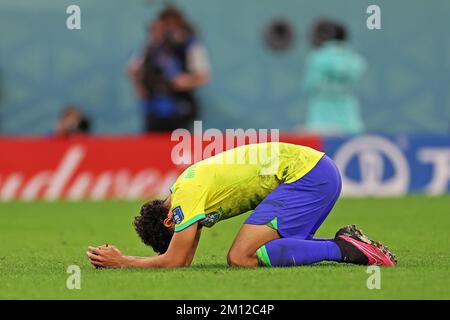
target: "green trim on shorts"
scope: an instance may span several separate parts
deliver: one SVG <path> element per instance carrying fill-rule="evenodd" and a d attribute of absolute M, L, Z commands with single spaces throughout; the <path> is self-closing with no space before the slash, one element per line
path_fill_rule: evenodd
<path fill-rule="evenodd" d="M 275 217 L 275 218 L 271 220 L 271 221 L 266 224 L 269 227 L 277 231 L 278 231 L 278 226 L 277 217 Z"/>
<path fill-rule="evenodd" d="M 271 266 L 271 263 L 266 249 L 265 245 L 263 245 L 256 251 L 256 255 L 259 261 L 261 266 Z"/>

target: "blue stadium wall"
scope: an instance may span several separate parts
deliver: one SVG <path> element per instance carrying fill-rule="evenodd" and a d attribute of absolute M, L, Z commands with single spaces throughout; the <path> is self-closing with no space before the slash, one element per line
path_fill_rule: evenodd
<path fill-rule="evenodd" d="M 450 124 L 450 42 L 449 31 L 450 0 L 419 1 L 403 0 L 344 0 L 336 1 L 310 0 L 185 0 L 177 2 L 195 23 L 209 51 L 213 75 L 211 83 L 200 91 L 203 104 L 203 117 L 206 127 L 260 127 L 293 130 L 303 123 L 306 107 L 305 97 L 300 86 L 303 70 L 303 62 L 308 51 L 307 32 L 315 17 L 332 17 L 347 23 L 351 31 L 353 45 L 369 61 L 369 71 L 359 89 L 365 121 L 369 131 L 382 131 L 390 133 L 448 133 Z M 81 105 L 95 121 L 95 131 L 110 133 L 137 132 L 140 128 L 140 119 L 134 92 L 124 72 L 124 66 L 132 54 L 140 48 L 145 38 L 145 26 L 161 7 L 162 1 L 77 0 L 0 0 L 0 134 L 44 134 L 51 130 L 62 105 L 69 102 Z M 262 29 L 274 17 L 284 17 L 292 21 L 296 31 L 296 45 L 290 52 L 276 54 L 267 50 L 262 40 Z M 66 30 L 66 7 L 71 4 L 80 5 L 82 12 L 82 28 L 79 32 Z M 366 28 L 366 9 L 369 4 L 378 4 L 382 11 L 382 31 L 371 31 Z"/>

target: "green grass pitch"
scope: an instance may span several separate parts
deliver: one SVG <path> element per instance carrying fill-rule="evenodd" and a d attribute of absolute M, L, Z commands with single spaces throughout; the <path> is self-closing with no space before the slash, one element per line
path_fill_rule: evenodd
<path fill-rule="evenodd" d="M 89 264 L 85 256 L 87 245 L 109 243 L 114 244 L 126 254 L 135 255 L 149 255 L 154 253 L 139 241 L 131 225 L 132 218 L 136 215 L 140 206 L 139 202 L 106 201 L 102 202 L 58 202 L 54 203 L 38 202 L 14 202 L 0 204 L 0 299 L 7 299 L 450 299 L 450 244 L 449 237 L 450 215 L 450 196 L 435 198 L 420 196 L 411 196 L 397 199 L 341 199 L 317 234 L 320 238 L 332 236 L 339 227 L 352 223 L 357 224 L 370 236 L 387 244 L 397 255 L 399 263 L 396 268 L 381 268 L 381 289 L 368 290 L 366 286 L 367 277 L 366 267 L 332 263 L 321 263 L 316 265 L 291 268 L 275 268 L 233 269 L 226 265 L 226 253 L 245 216 L 222 222 L 211 229 L 205 229 L 192 268 L 162 270 L 95 270 Z M 67 266 L 74 264 L 81 267 L 81 290 L 66 289 Z"/>

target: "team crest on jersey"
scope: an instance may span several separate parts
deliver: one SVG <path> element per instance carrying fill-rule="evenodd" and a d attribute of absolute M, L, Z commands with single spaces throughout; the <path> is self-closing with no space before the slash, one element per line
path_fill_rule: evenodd
<path fill-rule="evenodd" d="M 180 206 L 178 206 L 172 210 L 173 215 L 173 219 L 175 223 L 176 224 L 180 224 L 181 222 L 184 218 L 184 216 Z"/>
<path fill-rule="evenodd" d="M 221 216 L 219 212 L 213 212 L 208 214 L 204 217 L 206 218 L 202 220 L 201 224 L 206 227 L 210 227 L 216 223 L 220 218 L 220 216 Z"/>

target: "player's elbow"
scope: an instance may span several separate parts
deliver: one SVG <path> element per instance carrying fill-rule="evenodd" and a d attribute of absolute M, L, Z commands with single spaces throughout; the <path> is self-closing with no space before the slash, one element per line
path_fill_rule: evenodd
<path fill-rule="evenodd" d="M 191 264 L 190 263 L 187 258 L 181 257 L 177 257 L 173 258 L 169 258 L 165 259 L 164 266 L 164 267 L 169 268 L 178 268 L 187 267 Z"/>
<path fill-rule="evenodd" d="M 168 268 L 180 268 L 188 266 L 186 261 L 180 260 L 173 260 L 175 261 L 170 261 L 165 264 L 165 267 Z"/>

